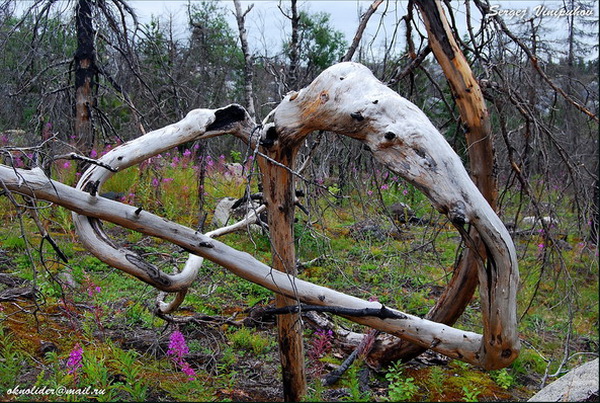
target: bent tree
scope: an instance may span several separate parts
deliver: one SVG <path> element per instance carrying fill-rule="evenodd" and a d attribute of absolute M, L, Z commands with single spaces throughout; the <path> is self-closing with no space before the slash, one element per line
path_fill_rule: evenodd
<path fill-rule="evenodd" d="M 471 179 L 454 151 L 421 110 L 376 79 L 369 69 L 357 63 L 345 62 L 328 68 L 306 87 L 290 94 L 260 123 L 254 121 L 243 107 L 234 104 L 218 109 L 195 109 L 180 121 L 118 146 L 93 163 L 82 176 L 76 189 L 49 179 L 39 167 L 29 170 L 0 165 L 0 179 L 6 190 L 58 204 L 73 211 L 76 229 L 83 245 L 101 260 L 132 275 L 162 291 L 176 293 L 180 298 L 193 283 L 203 259 L 208 259 L 242 277 L 282 295 L 279 305 L 308 304 L 362 310 L 372 313 L 366 316 L 345 315 L 349 319 L 393 335 L 419 346 L 489 369 L 505 368 L 518 356 L 519 346 L 516 324 L 516 295 L 519 279 L 515 248 L 506 228 Z M 444 324 L 414 316 L 372 301 L 367 301 L 295 278 L 292 228 L 294 208 L 294 158 L 302 142 L 312 131 L 327 130 L 356 139 L 370 150 L 375 158 L 423 192 L 436 209 L 447 216 L 479 262 L 477 266 L 484 334 L 460 330 Z M 273 247 L 273 262 L 268 265 L 207 235 L 162 218 L 142 209 L 97 196 L 102 184 L 114 174 L 185 142 L 222 135 L 233 135 L 255 150 L 261 171 Z M 178 274 L 167 274 L 135 253 L 112 241 L 102 228 L 102 220 L 174 243 L 190 252 L 190 259 Z M 304 392 L 302 385 L 292 385 L 285 398 L 296 401 Z M 280 349 L 287 350 L 302 347 L 290 345 L 290 334 L 280 334 Z M 298 331 L 299 320 L 292 325 L 280 326 L 280 332 Z M 472 239 L 475 232 L 480 237 L 487 259 L 480 255 L 480 246 Z M 283 363 L 284 377 L 302 378 L 285 372 L 291 367 Z M 163 305 L 163 309 L 174 309 L 177 303 Z"/>

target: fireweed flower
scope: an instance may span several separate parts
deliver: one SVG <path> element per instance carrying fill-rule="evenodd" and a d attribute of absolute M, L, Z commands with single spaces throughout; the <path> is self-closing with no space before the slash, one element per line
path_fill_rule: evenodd
<path fill-rule="evenodd" d="M 314 337 L 311 341 L 311 354 L 314 359 L 318 359 L 322 357 L 328 353 L 332 346 L 333 334 L 332 330 L 327 330 L 319 329 L 314 333 Z"/>
<path fill-rule="evenodd" d="M 71 352 L 67 362 L 68 374 L 72 374 L 76 372 L 80 368 L 82 367 L 82 359 L 83 351 L 82 347 L 77 343 L 75 347 Z"/>
<path fill-rule="evenodd" d="M 88 286 L 88 290 L 87 291 L 89 296 L 91 297 L 95 294 L 99 294 L 101 292 L 101 288 L 100 286 L 96 286 L 92 283 L 91 282 Z"/>
<path fill-rule="evenodd" d="M 183 358 L 183 356 L 189 353 L 189 349 L 186 343 L 185 339 L 183 335 L 180 331 L 177 330 L 172 333 L 170 337 L 169 346 L 167 351 L 167 355 L 171 356 L 175 363 L 180 366 L 182 371 L 188 376 L 188 380 L 195 380 L 195 371 L 190 366 Z"/>

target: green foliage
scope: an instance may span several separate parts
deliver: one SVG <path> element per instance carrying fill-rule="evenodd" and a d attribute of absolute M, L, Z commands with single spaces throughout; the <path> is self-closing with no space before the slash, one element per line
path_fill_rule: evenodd
<path fill-rule="evenodd" d="M 241 152 L 235 150 L 231 150 L 230 153 L 231 162 L 234 163 L 240 163 L 243 161 L 242 154 Z"/>
<path fill-rule="evenodd" d="M 257 333 L 251 329 L 242 326 L 240 329 L 228 335 L 228 339 L 232 342 L 234 347 L 236 348 L 250 351 L 257 355 L 267 352 L 271 345 L 271 341 L 263 336 L 259 333 Z"/>
<path fill-rule="evenodd" d="M 477 397 L 481 394 L 481 390 L 475 387 L 463 386 L 462 388 L 463 394 L 462 401 L 469 402 L 478 402 Z"/>
<path fill-rule="evenodd" d="M 510 374 L 506 368 L 490 372 L 490 375 L 495 382 L 503 389 L 508 389 L 515 384 L 514 377 Z"/>
<path fill-rule="evenodd" d="M 312 14 L 304 11 L 300 11 L 299 16 L 299 55 L 300 61 L 304 64 L 310 75 L 314 76 L 340 59 L 343 55 L 347 46 L 345 42 L 343 33 L 337 30 L 331 25 L 330 18 L 330 14 L 321 12 Z M 284 42 L 284 52 L 289 58 L 291 47 L 291 41 Z"/>
<path fill-rule="evenodd" d="M 26 246 L 26 242 L 23 236 L 21 235 L 8 235 L 0 240 L 0 244 L 3 248 L 19 250 L 24 250 Z"/>
<path fill-rule="evenodd" d="M 11 335 L 7 333 L 3 326 L 0 323 L 0 396 L 5 396 L 7 390 L 16 386 L 15 380 L 18 379 L 23 369 L 23 362 L 25 358 Z"/>
<path fill-rule="evenodd" d="M 438 394 L 442 393 L 443 389 L 444 381 L 446 375 L 444 370 L 439 366 L 432 366 L 429 371 L 429 383 L 431 391 Z"/>
<path fill-rule="evenodd" d="M 545 360 L 535 351 L 531 349 L 527 348 L 522 348 L 519 355 L 516 359 L 511 366 L 511 370 L 517 374 L 524 375 L 534 373 L 543 374 L 546 368 L 547 364 Z"/>
<path fill-rule="evenodd" d="M 124 375 L 124 379 L 120 386 L 121 390 L 129 394 L 129 397 L 134 401 L 145 401 L 148 393 L 148 382 L 146 377 L 142 376 L 143 368 L 139 358 L 139 353 L 132 350 L 125 351 L 118 348 L 113 348 L 115 358 L 112 361 L 115 365 L 122 373 Z"/>
<path fill-rule="evenodd" d="M 361 391 L 359 378 L 360 376 L 360 368 L 363 363 L 362 360 L 356 360 L 351 366 L 348 370 L 348 376 L 347 374 L 348 383 L 350 394 L 346 400 L 350 402 L 367 402 L 372 401 L 371 394 L 367 391 Z"/>
<path fill-rule="evenodd" d="M 418 392 L 419 388 L 416 384 L 414 378 L 410 377 L 406 377 L 403 373 L 402 363 L 396 362 L 390 366 L 385 376 L 386 379 L 389 383 L 387 401 L 411 401 L 414 395 Z"/>

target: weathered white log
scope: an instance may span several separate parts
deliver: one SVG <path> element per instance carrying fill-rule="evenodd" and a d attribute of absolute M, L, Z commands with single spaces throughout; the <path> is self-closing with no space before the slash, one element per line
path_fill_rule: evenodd
<path fill-rule="evenodd" d="M 491 369 L 503 367 L 510 364 L 518 355 L 519 343 L 516 331 L 516 292 L 518 284 L 518 271 L 514 246 L 504 226 L 474 185 L 457 156 L 442 136 L 418 108 L 378 81 L 366 67 L 353 63 L 341 63 L 326 70 L 309 87 L 287 96 L 269 116 L 273 121 L 262 130 L 263 147 L 280 150 L 279 154 L 285 155 L 286 144 L 295 145 L 313 130 L 329 130 L 358 139 L 371 149 L 375 157 L 424 192 L 440 212 L 447 214 L 469 244 L 468 234 L 463 225 L 470 224 L 478 230 L 489 251 L 488 267 L 480 267 L 479 280 L 484 323 L 484 337 L 409 315 L 400 319 L 356 318 L 351 319 L 447 355 Z M 103 232 L 96 219 L 103 219 L 134 230 L 168 240 L 199 256 L 210 259 L 240 276 L 288 297 L 295 298 L 305 303 L 353 308 L 378 307 L 379 303 L 365 301 L 322 287 L 311 284 L 274 270 L 245 253 L 236 250 L 197 232 L 135 208 L 95 196 L 98 188 L 111 174 L 105 168 L 94 166 L 84 174 L 78 187 L 86 192 L 49 182 L 39 170 L 23 171 L 2 167 L 0 176 L 11 190 L 18 190 L 62 205 L 80 214 L 76 218 L 78 231 L 85 245 L 104 261 L 166 291 L 181 291 L 187 289 L 195 276 L 193 262 L 179 274 L 169 276 L 141 260 L 137 255 L 113 245 Z M 102 158 L 101 162 L 120 170 L 186 141 L 231 133 L 249 142 L 254 126 L 242 107 L 232 105 L 220 110 L 194 110 L 183 121 L 151 133 L 116 148 Z"/>
<path fill-rule="evenodd" d="M 469 237 L 463 226 L 468 225 L 475 226 L 490 253 L 486 267 L 481 266 L 479 272 L 480 293 L 484 328 L 484 341 L 479 352 L 480 364 L 485 368 L 505 367 L 517 357 L 520 345 L 517 333 L 516 308 L 516 294 L 519 282 L 518 267 L 514 245 L 505 227 L 468 175 L 459 158 L 444 138 L 419 108 L 384 85 L 364 66 L 354 63 L 341 63 L 326 70 L 307 87 L 286 96 L 271 116 L 276 130 L 270 134 L 271 141 L 284 141 L 297 140 L 316 130 L 329 130 L 355 138 L 367 145 L 377 159 L 421 190 L 439 211 L 447 215 L 469 244 Z"/>
<path fill-rule="evenodd" d="M 250 210 L 242 220 L 227 226 L 218 228 L 208 232 L 205 235 L 211 238 L 215 238 L 250 227 L 249 226 L 259 221 L 259 214 L 266 209 L 266 205 L 259 205 L 255 210 Z M 157 308 L 163 313 L 170 313 L 177 309 L 184 300 L 188 288 L 176 292 L 175 298 L 168 303 L 163 301 L 168 294 L 162 290 L 156 300 Z M 184 273 L 191 273 L 190 277 L 196 277 L 198 272 L 202 266 L 204 258 L 193 254 L 190 254 L 181 272 Z"/>
<path fill-rule="evenodd" d="M 0 165 L 0 178 L 9 190 L 53 202 L 80 214 L 114 223 L 118 225 L 167 240 L 185 249 L 194 254 L 213 261 L 237 275 L 285 296 L 298 299 L 307 304 L 361 309 L 366 308 L 381 308 L 381 303 L 367 301 L 298 279 L 285 273 L 274 270 L 245 252 L 239 251 L 221 242 L 198 232 L 145 211 L 139 212 L 136 207 L 100 197 L 94 197 L 88 193 L 48 179 L 41 169 L 23 170 Z M 401 318 L 395 319 L 382 319 L 374 317 L 364 317 L 348 318 L 354 321 L 398 336 L 451 357 L 475 364 L 481 364 L 477 354 L 483 337 L 475 333 L 458 329 L 393 310 Z"/>
<path fill-rule="evenodd" d="M 94 165 L 84 172 L 77 185 L 76 189 L 83 189 L 95 194 L 99 191 L 103 183 L 115 174 L 102 166 L 107 164 L 118 172 L 186 142 L 208 138 L 229 133 L 246 138 L 253 128 L 253 123 L 243 108 L 237 105 L 231 105 L 217 110 L 199 109 L 189 112 L 185 118 L 176 123 L 148 133 L 111 150 L 98 160 L 101 165 Z M 104 232 L 99 221 L 86 215 L 74 213 L 73 218 L 76 230 L 84 247 L 107 264 L 120 269 L 150 284 L 163 291 L 174 292 L 185 292 L 195 279 L 203 261 L 191 256 L 181 272 L 174 274 L 166 274 L 136 254 L 113 243 Z M 160 309 L 169 309 L 166 305 Z"/>

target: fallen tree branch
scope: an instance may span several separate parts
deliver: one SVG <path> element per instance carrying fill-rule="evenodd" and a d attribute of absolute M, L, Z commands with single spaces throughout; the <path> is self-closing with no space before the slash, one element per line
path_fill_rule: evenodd
<path fill-rule="evenodd" d="M 62 159 L 75 160 L 82 161 L 90 164 L 99 166 L 108 170 L 114 173 L 118 172 L 117 169 L 96 159 L 88 157 L 73 152 L 71 153 L 54 157 L 52 160 L 58 160 Z"/>
<path fill-rule="evenodd" d="M 323 382 L 324 386 L 330 386 L 336 383 L 350 367 L 358 357 L 364 357 L 368 355 L 374 344 L 375 339 L 380 332 L 377 330 L 372 329 L 364 336 L 360 343 L 356 348 L 339 367 L 326 376 Z"/>
<path fill-rule="evenodd" d="M 278 308 L 269 309 L 265 310 L 265 314 L 279 315 L 284 314 L 306 312 L 304 311 L 325 312 L 341 316 L 350 317 L 365 317 L 370 316 L 385 319 L 391 318 L 394 319 L 407 319 L 407 316 L 389 309 L 383 305 L 379 308 L 363 308 L 357 309 L 332 306 L 306 305 L 302 304 L 300 305 L 295 305 Z"/>
<path fill-rule="evenodd" d="M 489 369 L 503 368 L 518 356 L 519 342 L 516 330 L 516 293 L 518 285 L 518 267 L 514 245 L 504 225 L 470 179 L 459 158 L 444 138 L 420 109 L 377 80 L 367 68 L 355 63 L 341 63 L 328 68 L 307 87 L 286 97 L 271 115 L 273 121 L 260 132 L 269 139 L 269 153 L 278 149 L 277 161 L 284 161 L 282 168 L 262 158 L 258 162 L 269 164 L 288 176 L 293 156 L 285 145 L 298 144 L 312 131 L 327 130 L 346 135 L 362 142 L 380 162 L 421 190 L 439 211 L 445 214 L 459 230 L 468 225 L 479 233 L 489 256 L 488 265 L 478 267 L 482 305 L 484 311 L 483 336 L 393 310 L 397 317 L 349 316 L 350 320 L 394 335 L 425 348 Z M 129 273 L 163 291 L 176 292 L 186 290 L 195 279 L 198 265 L 187 264 L 180 274 L 168 275 L 136 254 L 114 244 L 103 231 L 100 220 L 105 220 L 141 233 L 167 240 L 202 258 L 206 258 L 242 277 L 290 299 L 292 303 L 346 308 L 354 310 L 370 309 L 381 310 L 383 306 L 304 281 L 284 271 L 275 270 L 247 253 L 239 251 L 205 235 L 135 207 L 97 196 L 100 186 L 112 173 L 96 165 L 88 169 L 75 189 L 47 178 L 41 169 L 26 170 L 0 166 L 0 179 L 9 190 L 47 200 L 73 210 L 77 231 L 84 246 L 106 263 Z M 247 142 L 256 125 L 238 104 L 215 110 L 194 110 L 181 121 L 117 147 L 101 158 L 101 162 L 120 170 L 184 142 L 231 133 Z M 286 211 L 293 217 L 293 192 L 285 190 L 282 195 L 275 176 L 264 193 L 272 192 L 267 199 L 269 214 Z M 276 235 L 271 235 L 281 248 L 274 250 L 274 259 L 294 242 L 291 238 L 282 243 Z M 282 265 L 283 270 L 295 264 L 295 260 Z"/>
<path fill-rule="evenodd" d="M 147 212 L 136 215 L 137 208 L 109 199 L 98 197 L 91 200 L 89 194 L 61 183 L 48 179 L 41 169 L 23 170 L 0 165 L 0 179 L 9 190 L 25 194 L 34 195 L 39 199 L 48 200 L 78 213 L 105 220 L 142 233 L 164 239 L 184 248 L 195 255 L 211 260 L 241 277 L 281 294 L 292 297 L 297 297 L 307 304 L 361 309 L 365 308 L 380 309 L 381 303 L 367 301 L 351 296 L 289 276 L 285 273 L 273 270 L 247 253 L 239 251 L 194 230 Z M 478 365 L 480 361 L 479 350 L 482 336 L 472 332 L 461 330 L 396 311 L 400 315 L 406 315 L 406 319 L 383 319 L 371 316 L 361 317 L 348 317 L 352 321 L 393 334 L 425 347 L 429 347 L 445 355 Z M 170 282 L 157 284 L 168 287 Z M 444 339 L 436 344 L 440 337 Z M 205 247 L 209 243 L 213 247 Z"/>

